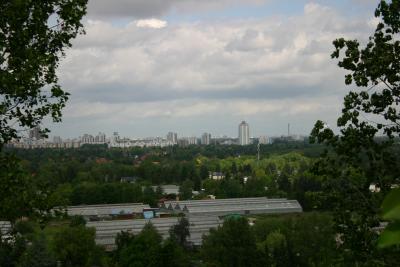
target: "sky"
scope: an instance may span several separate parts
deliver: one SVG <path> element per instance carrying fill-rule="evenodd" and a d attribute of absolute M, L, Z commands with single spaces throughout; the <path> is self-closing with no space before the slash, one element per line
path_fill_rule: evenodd
<path fill-rule="evenodd" d="M 329 58 L 333 50 L 332 41 L 340 37 L 365 41 L 374 31 L 377 21 L 373 16 L 378 0 L 323 0 L 317 1 L 291 0 L 89 0 L 87 16 L 83 20 L 86 34 L 74 39 L 72 48 L 67 50 L 58 70 L 60 84 L 71 95 L 63 114 L 63 122 L 55 124 L 46 122 L 53 134 L 66 138 L 80 136 L 85 133 L 96 134 L 104 131 L 108 136 L 115 132 L 128 137 L 164 136 L 170 131 L 177 132 L 179 136 L 200 136 L 204 131 L 216 136 L 237 136 L 239 123 L 244 120 L 250 124 L 250 136 L 275 136 L 287 133 L 287 124 L 291 124 L 291 133 L 308 135 L 317 119 L 321 119 L 334 128 L 342 107 L 343 96 L 352 88 L 344 85 L 345 72 L 337 67 L 337 61 Z"/>

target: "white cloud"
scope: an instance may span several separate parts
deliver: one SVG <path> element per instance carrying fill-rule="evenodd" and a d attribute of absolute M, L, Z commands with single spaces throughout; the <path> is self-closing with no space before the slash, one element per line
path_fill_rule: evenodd
<path fill-rule="evenodd" d="M 140 20 L 136 21 L 136 26 L 142 28 L 152 28 L 159 29 L 163 28 L 167 26 L 167 22 L 162 20 L 156 19 L 142 19 L 144 20 Z"/>

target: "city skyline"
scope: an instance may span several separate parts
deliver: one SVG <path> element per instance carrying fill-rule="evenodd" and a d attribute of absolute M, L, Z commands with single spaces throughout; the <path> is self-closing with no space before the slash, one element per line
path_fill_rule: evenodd
<path fill-rule="evenodd" d="M 307 136 L 290 134 L 288 124 L 288 130 L 287 135 L 271 136 L 264 135 L 254 136 L 250 135 L 250 125 L 245 121 L 241 121 L 238 127 L 238 131 L 236 136 L 219 135 L 213 135 L 207 131 L 200 134 L 188 135 L 180 135 L 179 133 L 171 131 L 162 136 L 148 136 L 142 137 L 122 136 L 115 130 L 111 136 L 105 133 L 100 131 L 96 134 L 90 133 L 85 133 L 81 135 L 68 138 L 54 135 L 46 137 L 42 135 L 41 128 L 37 126 L 30 130 L 27 136 L 10 141 L 9 145 L 14 147 L 21 148 L 78 148 L 84 145 L 99 145 L 104 144 L 111 148 L 146 147 L 165 147 L 177 145 L 183 147 L 191 145 L 239 145 L 244 146 L 254 144 L 271 144 L 279 140 L 288 141 L 298 141 L 305 140 Z"/>
<path fill-rule="evenodd" d="M 196 137 L 202 139 L 203 135 L 207 134 L 211 135 L 211 138 L 220 138 L 224 137 L 235 138 L 239 138 L 238 129 L 237 122 L 233 129 L 225 131 L 233 134 L 223 133 L 216 133 L 212 130 L 195 132 L 189 133 L 181 133 L 178 131 L 171 129 L 163 133 L 144 135 L 138 135 L 134 133 L 124 133 L 116 129 L 109 131 L 105 131 L 100 129 L 91 131 L 78 133 L 72 136 L 58 135 L 53 132 L 49 133 L 49 138 L 56 137 L 60 137 L 63 139 L 71 139 L 78 138 L 82 137 L 86 135 L 95 135 L 99 133 L 104 133 L 107 137 L 111 137 L 114 133 L 118 133 L 122 137 L 137 139 L 150 138 L 156 138 L 161 137 L 174 142 L 178 139 L 184 137 Z M 288 136 L 287 128 L 287 124 L 285 124 L 286 128 L 281 133 L 273 134 L 257 131 L 253 134 L 255 126 L 252 127 L 252 131 L 249 134 L 249 138 L 256 138 L 265 136 L 272 137 Z M 308 136 L 309 134 L 300 133 L 296 132 L 291 132 L 290 135 L 293 136 Z M 246 121 L 240 121 L 245 122 L 249 125 L 251 124 Z"/>

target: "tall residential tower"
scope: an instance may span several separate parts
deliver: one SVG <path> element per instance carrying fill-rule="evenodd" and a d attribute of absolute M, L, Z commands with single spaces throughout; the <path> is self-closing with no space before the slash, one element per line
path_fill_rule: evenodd
<path fill-rule="evenodd" d="M 201 144 L 204 145 L 209 145 L 211 141 L 211 134 L 207 133 L 203 133 L 201 137 Z"/>
<path fill-rule="evenodd" d="M 242 121 L 239 125 L 239 144 L 242 145 L 249 145 L 250 143 L 249 125 L 249 124 L 244 121 Z"/>

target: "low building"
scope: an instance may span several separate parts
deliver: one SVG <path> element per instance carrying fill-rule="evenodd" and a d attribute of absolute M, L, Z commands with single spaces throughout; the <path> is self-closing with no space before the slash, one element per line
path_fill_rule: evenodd
<path fill-rule="evenodd" d="M 100 219 L 102 218 L 106 218 L 114 216 L 118 216 L 122 215 L 129 216 L 143 215 L 143 209 L 151 208 L 148 204 L 138 203 L 124 203 L 120 204 L 110 204 L 90 205 L 68 206 L 66 211 L 69 216 L 83 216 L 87 220 L 92 220 L 96 218 Z"/>
<path fill-rule="evenodd" d="M 209 172 L 209 178 L 215 180 L 220 180 L 225 178 L 225 174 L 221 172 Z"/>
<path fill-rule="evenodd" d="M 239 198 L 198 200 L 176 201 L 166 201 L 159 207 L 163 210 L 168 210 L 172 213 L 184 213 L 189 215 L 204 216 L 225 216 L 231 214 L 249 215 L 250 214 L 265 214 L 288 213 L 295 213 L 302 212 L 302 208 L 297 200 L 289 200 L 285 198 L 270 199 L 265 197 L 257 197 L 253 198 Z"/>

